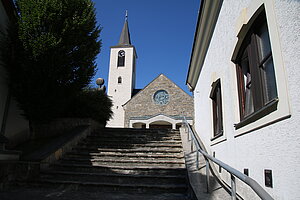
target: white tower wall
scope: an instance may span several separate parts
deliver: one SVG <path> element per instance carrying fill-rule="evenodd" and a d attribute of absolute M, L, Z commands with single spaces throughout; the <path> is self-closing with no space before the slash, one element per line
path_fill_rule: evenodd
<path fill-rule="evenodd" d="M 127 47 L 111 47 L 110 58 L 109 72 L 108 87 L 108 96 L 112 97 L 113 105 L 112 109 L 113 113 L 113 118 L 108 122 L 107 127 L 124 127 L 124 111 L 122 106 L 129 100 L 131 99 L 132 94 L 135 84 L 135 58 L 136 60 L 135 50 L 133 46 Z M 121 50 L 125 51 L 125 62 L 124 66 L 117 66 L 118 58 L 118 52 Z M 123 82 L 118 83 L 118 78 L 121 77 Z"/>

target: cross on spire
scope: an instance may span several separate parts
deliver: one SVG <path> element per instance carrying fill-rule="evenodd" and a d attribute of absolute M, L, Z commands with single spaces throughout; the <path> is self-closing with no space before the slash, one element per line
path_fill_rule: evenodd
<path fill-rule="evenodd" d="M 128 12 L 126 9 L 125 17 L 125 21 L 120 37 L 119 41 L 119 45 L 131 45 L 130 35 L 128 25 Z"/>

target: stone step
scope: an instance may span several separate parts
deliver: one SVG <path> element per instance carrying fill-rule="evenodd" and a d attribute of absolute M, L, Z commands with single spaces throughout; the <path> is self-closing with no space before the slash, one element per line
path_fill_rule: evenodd
<path fill-rule="evenodd" d="M 129 148 L 131 149 L 144 147 L 157 148 L 161 147 L 174 148 L 182 148 L 181 144 L 168 144 L 164 143 L 146 144 L 133 144 L 115 143 L 105 143 L 100 144 L 96 142 L 80 142 L 79 145 L 81 147 L 88 147 L 92 148 L 93 147 L 98 148 L 96 147 L 103 148 L 120 148 L 124 149 L 125 148 Z"/>
<path fill-rule="evenodd" d="M 73 150 L 81 152 L 81 151 L 98 152 L 115 152 L 130 153 L 147 152 L 151 154 L 152 153 L 182 153 L 182 148 L 168 148 L 162 147 L 158 148 L 154 148 L 144 147 L 146 148 L 141 147 L 133 149 L 129 149 L 111 148 L 106 148 L 88 147 L 82 147 L 79 146 L 75 147 L 74 146 Z"/>
<path fill-rule="evenodd" d="M 108 181 L 109 182 L 96 182 L 82 181 L 70 180 L 50 179 L 40 179 L 37 184 L 48 184 L 61 185 L 59 186 L 65 185 L 69 187 L 71 186 L 69 185 L 74 185 L 78 191 L 82 190 L 87 191 L 85 190 L 95 191 L 95 190 L 99 191 L 103 191 L 108 192 L 106 191 L 121 192 L 128 192 L 145 193 L 149 194 L 150 193 L 160 193 L 164 192 L 181 193 L 185 193 L 187 192 L 187 188 L 186 184 L 163 184 L 159 183 L 151 184 L 139 184 L 131 183 L 133 184 L 125 183 L 115 184 Z"/>
<path fill-rule="evenodd" d="M 67 158 L 86 158 L 93 159 L 97 158 L 99 159 L 103 158 L 108 159 L 124 159 L 131 160 L 129 159 L 153 160 L 174 160 L 183 159 L 183 154 L 167 154 L 169 155 L 161 154 L 152 154 L 142 153 L 144 154 L 138 153 L 140 154 L 132 153 L 121 153 L 107 152 L 91 153 L 85 152 L 87 153 L 81 152 L 77 152 L 79 153 L 73 152 L 71 152 L 66 155 Z"/>
<path fill-rule="evenodd" d="M 168 134 L 168 135 L 173 134 L 180 134 L 179 131 L 172 131 L 161 129 L 163 130 L 155 129 L 129 129 L 123 128 L 116 130 L 118 129 L 114 129 L 106 128 L 104 129 L 99 129 L 94 131 L 93 134 L 128 134 L 126 135 L 135 134 L 157 134 L 161 135 Z"/>
<path fill-rule="evenodd" d="M 157 133 L 159 132 L 154 133 L 150 133 L 134 132 L 128 132 L 130 133 L 125 132 L 121 133 L 122 132 L 110 132 L 112 133 L 106 132 L 94 132 L 90 134 L 94 136 L 104 136 L 121 137 L 140 137 L 138 136 L 145 137 L 171 137 L 173 136 L 180 137 L 180 134 L 178 133 Z"/>
<path fill-rule="evenodd" d="M 180 168 L 185 167 L 185 166 L 184 162 L 168 162 L 170 163 L 164 162 L 139 162 L 121 161 L 110 161 L 102 162 L 83 160 L 67 160 L 65 159 L 60 161 L 61 163 L 74 164 L 85 164 L 95 166 L 103 166 L 110 167 L 119 166 L 130 167 L 134 165 L 136 167 L 142 166 L 149 167 L 157 167 L 157 168 L 161 167 Z"/>
<path fill-rule="evenodd" d="M 83 140 L 78 144 L 89 144 L 98 145 L 100 146 L 109 144 L 110 145 L 115 145 L 132 146 L 150 146 L 148 147 L 157 146 L 177 146 L 182 147 L 182 143 L 179 141 L 158 141 L 148 142 L 146 143 L 142 141 L 138 142 L 129 142 L 129 141 L 125 143 L 124 142 L 118 143 L 117 141 L 113 141 L 105 140 L 107 141 L 99 140 Z"/>
<path fill-rule="evenodd" d="M 130 136 L 137 135 L 154 136 L 166 136 L 175 135 L 179 136 L 180 134 L 179 132 L 175 132 L 155 131 L 151 132 L 135 131 L 94 131 L 90 134 L 95 135 L 106 135 L 121 136 L 125 136 L 123 135 Z"/>
<path fill-rule="evenodd" d="M 63 163 L 57 163 L 51 165 L 51 169 L 62 171 L 83 172 L 107 173 L 111 173 L 128 174 L 149 175 L 186 175 L 186 168 L 182 166 L 181 167 L 159 166 L 132 166 L 116 165 L 112 166 L 102 165 L 98 164 L 98 165 L 85 164 Z"/>
<path fill-rule="evenodd" d="M 94 182 L 108 182 L 108 181 L 113 184 L 119 184 L 123 183 L 130 184 L 153 184 L 157 183 L 164 184 L 184 184 L 186 181 L 186 176 L 182 175 L 147 175 L 131 174 L 107 173 L 98 173 L 84 172 L 62 171 L 45 171 L 41 173 L 41 179 L 43 180 L 48 179 L 54 180 L 52 179 L 59 180 L 81 181 Z"/>
<path fill-rule="evenodd" d="M 44 180 L 40 180 L 38 184 L 53 184 L 62 186 L 63 185 L 70 187 L 70 185 L 74 185 L 74 186 L 78 192 L 78 190 L 89 191 L 103 191 L 108 192 L 106 191 L 117 192 L 135 192 L 140 194 L 159 193 L 171 192 L 174 193 L 185 193 L 187 192 L 187 188 L 185 184 L 130 184 L 115 184 L 108 182 L 98 182 L 78 181 L 62 180 L 56 179 L 50 180 L 52 179 L 46 179 Z"/>
<path fill-rule="evenodd" d="M 122 195 L 129 193 L 134 195 L 131 199 L 137 199 L 136 195 L 142 195 L 142 199 L 163 199 L 182 200 L 187 199 L 186 169 L 180 135 L 177 131 L 172 132 L 155 130 L 129 129 L 107 129 L 105 128 L 93 133 L 89 136 L 80 142 L 73 149 L 57 162 L 51 165 L 47 171 L 42 171 L 39 181 L 35 183 L 38 185 L 66 187 L 75 187 L 76 190 L 104 192 L 109 192 Z M 167 198 L 161 197 L 165 194 L 171 194 Z"/>
<path fill-rule="evenodd" d="M 115 143 L 132 144 L 154 144 L 158 143 L 175 144 L 182 144 L 181 141 L 181 139 L 171 139 L 159 140 L 161 139 L 153 140 L 146 140 L 142 138 L 138 139 L 130 139 L 126 138 L 121 140 L 117 138 L 112 137 L 110 138 L 92 137 L 88 137 L 85 139 L 81 141 L 86 142 L 93 142 L 102 143 Z"/>
<path fill-rule="evenodd" d="M 158 140 L 146 141 L 142 139 L 138 140 L 125 140 L 126 142 L 125 144 L 144 144 L 154 144 L 158 143 L 175 144 L 182 144 L 181 140 L 171 140 L 173 139 L 167 140 Z M 93 138 L 89 137 L 91 138 L 86 138 L 81 141 L 88 142 L 106 143 L 117 143 L 121 141 L 117 138 L 112 137 L 110 138 L 104 138 L 98 137 L 100 138 L 91 137 Z M 124 143 L 124 141 L 121 142 Z"/>
<path fill-rule="evenodd" d="M 107 128 L 103 128 L 105 129 L 98 129 L 93 132 L 100 133 L 98 132 L 103 133 L 134 133 L 149 134 L 153 133 L 164 134 L 180 133 L 179 132 L 178 130 L 171 130 L 173 131 L 162 129 L 132 129 L 120 128 L 119 130 Z"/>
<path fill-rule="evenodd" d="M 87 157 L 85 156 L 92 157 L 109 157 L 116 158 L 121 157 L 134 158 L 134 159 L 138 157 L 142 159 L 144 158 L 144 159 L 148 158 L 149 159 L 179 159 L 184 157 L 183 153 L 182 152 L 178 153 L 151 153 L 151 154 L 147 152 L 145 153 L 134 153 L 114 152 L 100 152 L 94 153 L 86 151 L 76 152 L 78 151 L 72 151 L 68 153 L 67 152 L 66 156 L 71 157 Z"/>
<path fill-rule="evenodd" d="M 90 135 L 86 138 L 92 140 L 104 140 L 102 141 L 109 140 L 113 140 L 122 142 L 123 141 L 128 141 L 128 140 L 132 142 L 138 142 L 142 141 L 145 143 L 153 141 L 161 141 L 170 140 L 177 141 L 181 141 L 181 140 L 180 136 L 170 136 L 156 137 L 152 136 L 150 137 L 141 135 L 139 136 L 131 136 L 133 137 L 125 136 L 121 136 L 115 137 L 111 135 Z"/>
<path fill-rule="evenodd" d="M 103 164 L 107 163 L 129 164 L 139 165 L 140 164 L 145 165 L 149 164 L 150 165 L 154 164 L 158 165 L 163 164 L 161 165 L 168 164 L 172 164 L 170 165 L 177 164 L 185 164 L 184 159 L 176 159 L 170 160 L 163 159 L 165 160 L 151 159 L 153 160 L 145 159 L 139 159 L 137 158 L 133 159 L 119 158 L 119 159 L 103 157 L 104 158 L 92 158 L 94 159 L 88 158 L 74 158 L 66 157 L 60 160 L 63 162 L 68 162 L 87 163 L 103 163 Z"/>

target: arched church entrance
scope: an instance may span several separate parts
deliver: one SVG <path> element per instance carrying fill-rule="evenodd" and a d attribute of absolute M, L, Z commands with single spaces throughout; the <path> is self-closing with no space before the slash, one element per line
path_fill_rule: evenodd
<path fill-rule="evenodd" d="M 176 129 L 178 130 L 182 125 L 182 123 L 176 123 Z"/>
<path fill-rule="evenodd" d="M 149 128 L 164 129 L 172 129 L 172 123 L 170 123 L 166 121 L 156 121 L 154 122 L 153 122 L 149 124 Z"/>
<path fill-rule="evenodd" d="M 145 123 L 137 122 L 138 123 L 134 123 L 132 126 L 132 128 L 146 128 L 146 124 Z"/>

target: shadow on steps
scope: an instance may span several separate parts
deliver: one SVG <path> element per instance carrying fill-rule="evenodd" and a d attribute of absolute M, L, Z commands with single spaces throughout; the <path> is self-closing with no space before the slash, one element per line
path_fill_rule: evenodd
<path fill-rule="evenodd" d="M 189 199 L 187 192 L 186 171 L 180 136 L 179 132 L 161 130 L 141 129 L 112 129 L 106 128 L 100 129 L 88 136 L 57 162 L 53 164 L 46 170 L 41 172 L 40 178 L 34 181 L 23 183 L 24 194 L 32 189 L 31 194 L 36 194 L 41 198 L 54 196 L 58 198 L 58 195 L 64 199 L 70 199 L 73 194 L 78 193 L 79 196 L 88 191 L 98 193 L 97 200 L 101 195 L 105 199 L 113 199 L 119 197 L 119 199 L 139 199 L 142 195 L 144 199 Z M 25 186 L 30 186 L 27 191 Z M 21 191 L 15 194 L 21 194 Z"/>

